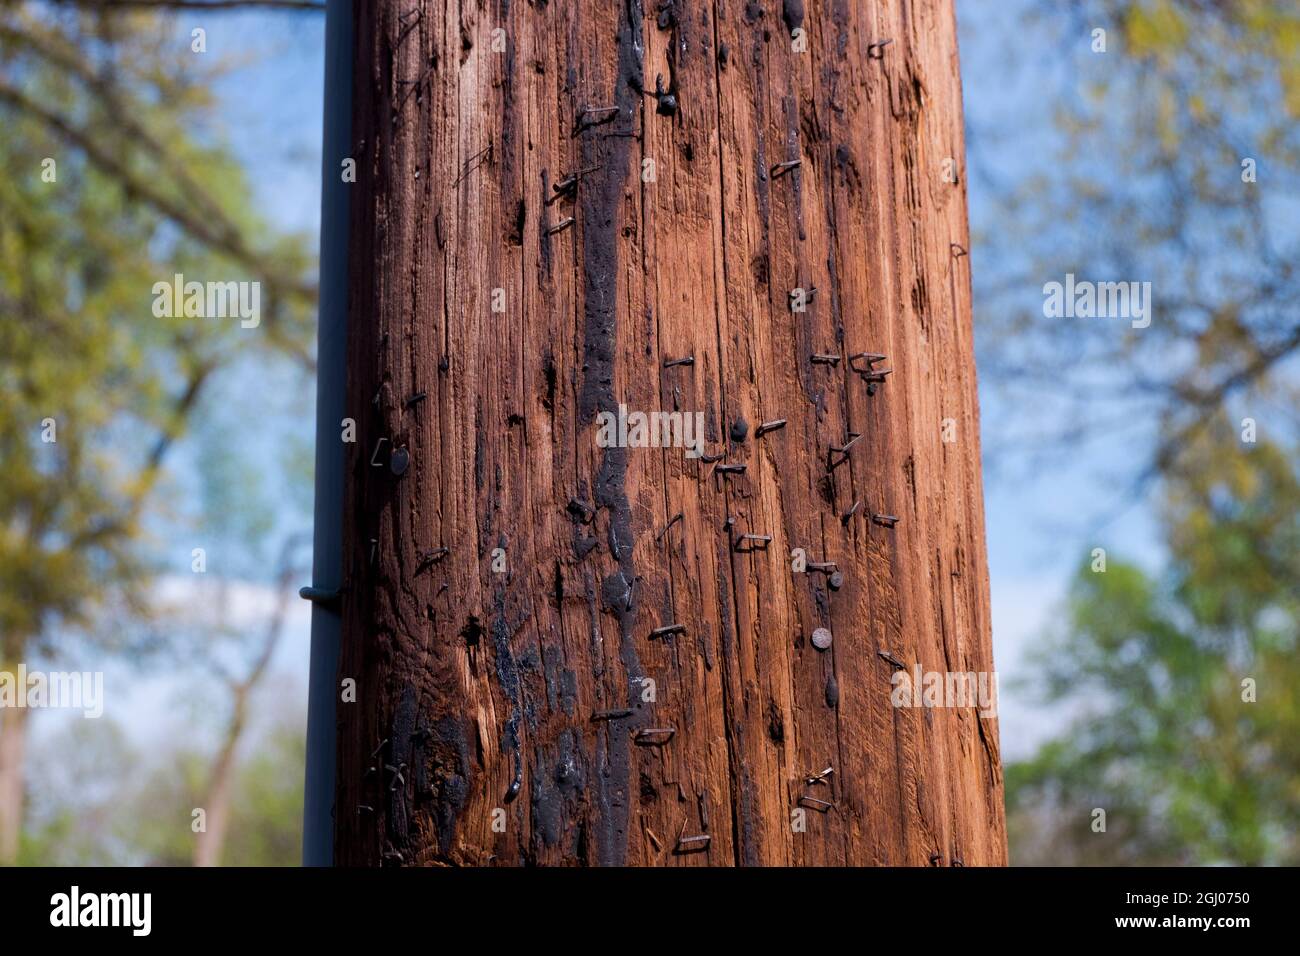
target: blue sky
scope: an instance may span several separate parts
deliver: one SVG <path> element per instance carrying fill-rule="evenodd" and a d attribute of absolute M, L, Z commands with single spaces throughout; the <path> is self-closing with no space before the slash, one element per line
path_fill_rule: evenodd
<path fill-rule="evenodd" d="M 1001 678 L 1000 731 L 1003 756 L 1011 759 L 1029 756 L 1037 744 L 1058 732 L 1064 715 L 1038 709 L 1009 681 L 1025 674 L 1024 653 L 1057 620 L 1068 582 L 1081 560 L 1098 546 L 1152 570 L 1162 565 L 1163 555 L 1149 499 L 1129 500 L 1127 485 L 1105 478 L 1097 463 L 1122 466 L 1134 459 L 1133 432 L 1102 438 L 1059 458 L 1052 467 L 1029 466 L 1017 457 L 1040 449 L 1015 446 L 1009 434 L 1052 432 L 1058 410 L 1049 391 L 1004 393 L 986 369 L 980 368 L 981 431 L 985 457 L 986 536 L 989 554 L 996 665 Z M 1060 140 L 1053 123 L 1062 96 L 1072 96 L 1090 77 L 1069 72 L 1078 66 L 1042 35 L 1025 29 L 1021 14 L 1033 4 L 1025 0 L 960 0 L 957 4 L 968 156 L 968 197 L 971 222 L 977 356 L 991 348 L 987 297 L 981 295 L 981 261 L 989 246 L 982 239 L 1002 227 L 997 192 L 1034 176 L 1054 176 Z M 1041 301 L 1041 284 L 1059 276 L 1044 276 L 1022 291 L 1031 299 Z M 1079 24 L 1077 42 L 1085 48 L 1090 41 L 1090 24 Z M 1107 69 L 1105 58 L 1084 59 L 1085 68 Z M 1001 262 L 995 266 L 1015 270 L 1016 263 Z"/>

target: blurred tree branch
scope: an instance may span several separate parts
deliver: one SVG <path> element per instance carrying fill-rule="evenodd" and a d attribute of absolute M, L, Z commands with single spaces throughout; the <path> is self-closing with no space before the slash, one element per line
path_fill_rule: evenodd
<path fill-rule="evenodd" d="M 280 283 L 287 284 L 291 292 L 314 299 L 316 292 L 314 285 L 301 280 L 267 273 L 265 264 L 257 254 L 247 246 L 241 233 L 230 224 L 219 219 L 214 223 L 207 222 L 197 213 L 184 208 L 142 177 L 135 174 L 116 158 L 99 146 L 93 137 L 64 118 L 11 86 L 0 82 L 0 99 L 38 118 L 104 170 L 120 180 L 129 195 L 147 202 L 194 237 L 264 277 L 273 288 Z"/>
<path fill-rule="evenodd" d="M 1194 0 L 1073 0 L 1064 19 L 1059 5 L 1028 0 L 1026 23 L 1055 52 L 1051 64 L 1036 64 L 1039 99 L 1051 104 L 1057 126 L 1045 161 L 1029 172 L 992 179 L 995 228 L 982 228 L 975 279 L 985 381 L 1010 396 L 1008 417 L 1040 424 L 1031 442 L 1005 427 L 990 445 L 995 457 L 1078 456 L 1082 444 L 1109 438 L 1143 450 L 1126 463 L 1138 477 L 1126 491 L 1133 496 L 1169 473 L 1217 412 L 1282 394 L 1300 348 L 1300 289 L 1294 265 L 1300 242 L 1291 208 L 1300 198 L 1300 69 L 1300 9 L 1253 0 L 1223 3 Z M 1151 326 L 1134 330 L 1118 319 L 1045 319 L 1040 285 L 1070 272 L 1080 280 L 1151 282 Z M 973 168 L 1005 165 L 1027 128 L 990 128 L 971 138 Z M 1106 30 L 1106 52 L 1092 52 L 1092 30 Z M 1256 182 L 1242 174 L 1247 158 L 1255 162 Z M 1127 424 L 1106 414 L 1111 408 L 1130 412 Z"/>
<path fill-rule="evenodd" d="M 203 134 L 216 71 L 179 44 L 173 7 L 226 9 L 243 6 L 317 8 L 316 4 L 208 4 L 82 3 L 35 6 L 10 0 L 0 3 L 0 163 L 10 174 L 0 180 L 0 386 L 6 413 L 0 424 L 0 667 L 40 656 L 55 660 L 79 634 L 106 648 L 122 643 L 127 621 L 96 627 L 90 613 L 99 607 L 148 614 L 146 593 L 152 579 L 146 527 L 170 453 L 191 426 L 213 377 L 244 355 L 286 356 L 310 365 L 311 317 L 316 297 L 311 250 L 304 237 L 280 234 L 254 212 L 247 176 L 234 157 Z M 155 316 L 148 303 L 155 282 L 183 273 L 227 277 L 233 271 L 250 273 L 263 296 L 257 333 L 209 316 Z M 21 722 L 3 721 L 0 732 L 0 864 L 12 860 L 22 808 L 24 732 Z"/>
<path fill-rule="evenodd" d="M 195 866 L 216 866 L 221 863 L 231 810 L 237 752 L 248 725 L 250 699 L 266 673 L 283 633 L 289 606 L 295 593 L 295 580 L 304 571 L 295 554 L 307 541 L 306 535 L 290 535 L 283 544 L 275 588 L 275 605 L 255 655 L 244 676 L 227 678 L 230 697 L 230 712 L 222 738 L 210 765 L 201 804 L 206 811 L 206 829 L 197 835 L 193 859 Z"/>

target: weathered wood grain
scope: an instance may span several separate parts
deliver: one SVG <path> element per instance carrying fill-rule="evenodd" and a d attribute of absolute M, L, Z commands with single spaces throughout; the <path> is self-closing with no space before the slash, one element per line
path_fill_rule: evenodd
<path fill-rule="evenodd" d="M 359 433 L 350 458 L 345 537 L 345 642 L 340 677 L 357 681 L 357 701 L 340 705 L 336 848 L 340 864 L 1002 865 L 1006 856 L 996 721 L 968 708 L 895 708 L 890 701 L 895 662 L 929 671 L 992 671 L 970 292 L 960 84 L 951 0 L 600 3 L 368 1 L 357 4 L 349 403 Z M 599 448 L 596 417 L 622 404 L 635 411 L 704 412 L 707 440 L 699 460 L 676 448 Z M 856 374 L 862 352 L 885 354 L 883 383 Z M 794 548 L 837 569 L 800 573 L 791 570 Z M 791 290 L 817 288 L 805 312 L 792 310 Z M 828 650 L 811 645 L 816 627 L 834 635 Z M 393 468 L 392 450 L 404 449 L 410 465 Z"/>

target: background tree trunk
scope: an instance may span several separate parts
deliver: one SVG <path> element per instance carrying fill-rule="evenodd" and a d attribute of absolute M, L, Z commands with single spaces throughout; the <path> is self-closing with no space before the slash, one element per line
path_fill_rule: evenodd
<path fill-rule="evenodd" d="M 969 708 L 894 708 L 890 698 L 895 670 L 992 671 L 969 284 L 960 89 L 954 16 L 949 0 L 697 2 L 435 4 L 373 0 L 357 5 L 348 400 L 359 430 L 348 476 L 342 678 L 357 680 L 357 702 L 340 705 L 336 856 L 341 864 L 1004 864 L 1005 836 L 996 722 Z M 681 448 L 598 448 L 597 414 L 627 409 L 705 414 L 707 458 L 690 460 Z M 792 550 L 835 566 L 842 578 L 792 571 Z M 884 383 L 860 375 L 862 352 L 883 354 Z M 791 290 L 817 288 L 804 313 L 792 310 Z M 828 650 L 810 643 L 816 627 L 834 635 Z"/>
<path fill-rule="evenodd" d="M 247 721 L 247 694 L 237 689 L 232 695 L 232 717 L 228 724 L 216 755 L 212 762 L 202 803 L 206 811 L 206 828 L 196 835 L 193 863 L 197 867 L 212 867 L 220 864 L 229 822 L 236 765 L 236 753 Z"/>
<path fill-rule="evenodd" d="M 292 535 L 283 543 L 276 589 L 276 602 L 263 637 L 245 675 L 228 680 L 230 695 L 230 715 L 211 765 L 201 806 L 206 809 L 206 829 L 195 836 L 194 866 L 211 867 L 220 865 L 228 833 L 238 769 L 238 750 L 248 725 L 250 701 L 267 672 L 281 639 L 290 605 L 294 599 L 293 582 L 303 573 L 294 561 L 295 550 L 303 543 L 297 535 Z"/>
<path fill-rule="evenodd" d="M 26 732 L 28 709 L 21 707 L 0 707 L 0 866 L 13 865 L 17 859 L 21 835 L 24 805 L 24 775 Z M 0 670 L 15 675 L 12 679 L 16 682 L 17 669 L 16 665 L 0 666 Z M 15 687 L 17 693 L 25 694 L 25 688 Z"/>

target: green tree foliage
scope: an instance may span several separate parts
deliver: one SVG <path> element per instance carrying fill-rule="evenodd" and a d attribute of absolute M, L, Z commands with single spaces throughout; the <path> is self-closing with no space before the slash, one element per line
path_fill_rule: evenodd
<path fill-rule="evenodd" d="M 33 753 L 31 774 L 43 780 L 46 797 L 34 803 L 26 821 L 17 862 L 22 865 L 70 866 L 110 866 L 125 862 L 130 834 L 123 829 L 123 782 L 131 776 L 127 768 L 139 767 L 146 757 L 130 745 L 121 727 L 108 715 L 98 720 L 73 719 Z"/>
<path fill-rule="evenodd" d="M 142 7 L 0 4 L 0 309 L 0 668 L 36 661 L 57 662 L 85 642 L 116 648 L 150 611 L 150 524 L 165 503 L 168 453 L 179 442 L 220 370 L 251 354 L 290 355 L 307 364 L 315 290 L 313 252 L 304 237 L 280 234 L 255 211 L 250 182 L 221 136 L 212 84 L 226 67 L 216 55 L 195 53 L 189 31 L 168 14 Z M 257 282 L 260 290 L 260 323 L 252 329 L 233 317 L 156 317 L 154 285 L 178 274 L 197 282 Z M 0 859 L 13 852 L 17 766 L 0 764 Z M 0 735 L 23 735 L 21 715 L 0 715 Z"/>
<path fill-rule="evenodd" d="M 1300 190 L 1300 6 L 1268 0 L 1077 0 L 1072 4 L 1026 0 L 1015 62 L 1033 81 L 1033 93 L 1023 95 L 1056 121 L 1049 135 L 1033 123 L 974 129 L 971 136 L 972 194 L 992 201 L 978 237 L 975 269 L 982 379 L 1003 391 L 1009 421 L 990 439 L 996 453 L 1078 452 L 1088 440 L 1128 435 L 1135 453 L 1122 462 L 1106 461 L 1111 477 L 1150 480 L 1169 472 L 1183 447 L 1219 409 L 1286 418 L 1297 400 L 1293 360 L 1300 345 L 1300 274 L 1295 270 L 1300 244 L 1294 213 Z M 1069 273 L 1081 280 L 1150 282 L 1154 306 L 1149 328 L 1133 328 L 1123 319 L 1045 318 L 1042 286 Z"/>
<path fill-rule="evenodd" d="M 240 765 L 234 781 L 232 805 L 233 811 L 222 857 L 222 866 L 297 866 L 301 863 L 302 781 L 305 770 L 305 730 L 299 723 L 274 727 L 268 737 L 261 739 L 254 755 Z M 120 825 L 129 835 L 126 843 L 135 862 L 151 865 L 187 866 L 192 864 L 195 836 L 192 830 L 193 809 L 202 806 L 209 760 L 208 755 L 181 749 L 167 763 L 154 767 L 137 789 L 129 790 L 130 808 L 120 816 Z"/>
<path fill-rule="evenodd" d="M 33 771 L 47 782 L 46 799 L 32 806 L 18 863 L 57 866 L 190 865 L 194 854 L 193 809 L 203 806 L 210 760 L 209 754 L 188 746 L 145 751 L 128 743 L 121 729 L 108 717 L 95 721 L 74 720 L 34 757 Z M 272 708 L 272 717 L 259 728 L 255 752 L 240 763 L 233 781 L 233 811 L 223 853 L 223 864 L 239 866 L 297 866 L 301 860 L 302 780 L 305 767 L 305 733 L 300 719 Z"/>
<path fill-rule="evenodd" d="M 272 347 L 302 352 L 310 316 L 309 250 L 301 238 L 261 239 L 274 233 L 253 214 L 246 177 L 221 144 L 202 141 L 213 105 L 203 62 L 167 18 L 152 14 L 115 15 L 111 22 L 87 13 L 32 13 L 24 6 L 0 10 L 0 116 L 7 130 L 0 147 L 0 311 L 0 389 L 6 412 L 0 419 L 0 629 L 9 661 L 35 650 L 48 654 L 62 626 L 83 624 L 101 599 L 139 596 L 129 586 L 141 581 L 136 543 L 146 496 L 157 484 L 163 460 L 214 372 L 245 350 Z M 155 318 L 152 287 L 178 273 L 200 281 L 261 281 L 264 319 L 257 329 L 242 329 L 236 319 Z M 43 441 L 42 421 L 54 422 L 56 442 Z M 55 182 L 42 181 L 45 159 L 54 159 Z"/>
<path fill-rule="evenodd" d="M 1077 575 L 1061 629 L 1037 654 L 1034 682 L 1047 702 L 1067 705 L 1074 716 L 1068 730 L 1029 761 L 1007 769 L 1011 834 L 1018 862 L 1300 864 L 1300 588 L 1300 478 L 1295 450 L 1263 443 L 1234 446 L 1232 430 L 1221 419 L 1187 451 L 1185 476 L 1169 482 L 1162 515 L 1171 565 L 1158 579 L 1113 558 L 1099 574 L 1088 560 Z M 1092 832 L 1093 808 L 1107 810 L 1107 832 Z"/>
<path fill-rule="evenodd" d="M 999 426 L 985 434 L 992 463 L 1068 455 L 1073 474 L 1096 468 L 1115 481 L 1081 504 L 1083 518 L 1106 521 L 1116 505 L 1157 504 L 1168 564 L 1156 572 L 1110 557 L 1104 574 L 1084 560 L 1061 622 L 1030 667 L 1028 686 L 1068 717 L 1069 728 L 1028 761 L 1006 768 L 1012 858 L 1020 862 L 1075 863 L 1300 862 L 1294 831 L 1300 804 L 1297 621 L 1297 353 L 1300 348 L 1300 235 L 1294 214 L 1300 194 L 1300 7 L 1272 0 L 1016 0 L 991 4 L 968 21 L 975 32 L 988 20 L 999 52 L 1016 29 L 1016 56 L 995 64 L 1021 113 L 970 130 L 970 177 L 978 237 L 972 253 L 982 382 L 992 387 Z M 1042 287 L 1071 273 L 1079 280 L 1151 283 L 1151 325 L 1139 329 L 1123 318 L 1047 318 Z M 1260 443 L 1244 444 L 1234 423 L 1250 416 L 1258 424 Z M 1257 702 L 1241 700 L 1246 678 L 1256 680 Z M 1106 811 L 1106 833 L 1094 832 L 1094 808 Z"/>

